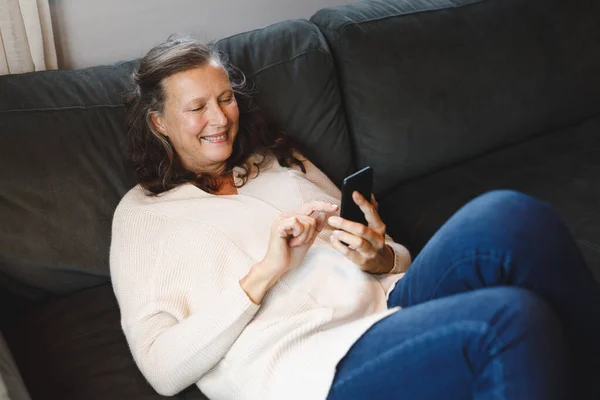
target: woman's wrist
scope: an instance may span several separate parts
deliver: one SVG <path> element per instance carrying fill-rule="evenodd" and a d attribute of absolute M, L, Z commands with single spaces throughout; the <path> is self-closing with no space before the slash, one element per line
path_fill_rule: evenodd
<path fill-rule="evenodd" d="M 377 275 L 381 275 L 390 273 L 394 269 L 395 263 L 395 254 L 393 249 L 386 243 L 383 248 L 380 250 L 379 261 L 377 264 L 377 269 L 374 271 L 368 271 L 371 273 Z"/>
<path fill-rule="evenodd" d="M 240 280 L 240 284 L 242 288 L 246 293 L 252 302 L 260 305 L 264 297 L 271 288 L 271 287 L 275 285 L 280 278 L 278 274 L 274 273 L 272 269 L 265 266 L 262 261 L 252 266 L 247 275 Z"/>
<path fill-rule="evenodd" d="M 385 244 L 384 249 L 385 247 L 384 260 L 383 264 L 384 266 L 384 272 L 381 273 L 387 273 L 391 272 L 394 268 L 395 260 L 395 254 L 393 249 L 387 244 Z"/>

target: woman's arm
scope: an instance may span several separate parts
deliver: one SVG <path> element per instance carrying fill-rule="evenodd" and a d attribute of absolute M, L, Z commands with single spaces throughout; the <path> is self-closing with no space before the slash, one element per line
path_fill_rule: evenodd
<path fill-rule="evenodd" d="M 156 391 L 161 395 L 170 396 L 175 395 L 196 382 L 219 362 L 257 312 L 259 306 L 253 303 L 238 284 L 219 295 L 213 295 L 204 308 L 182 318 L 177 315 L 184 311 L 185 304 L 175 305 L 170 299 L 158 304 L 138 305 L 137 313 L 122 316 L 122 326 L 134 358 L 141 372 Z M 128 296 L 121 293 L 119 303 L 133 301 Z M 128 294 L 134 296 L 139 294 L 134 291 Z"/>
<path fill-rule="evenodd" d="M 236 271 L 251 267 L 253 261 L 234 246 L 228 247 L 220 233 L 201 228 L 202 224 L 185 224 L 172 228 L 173 222 L 149 213 L 121 211 L 115 214 L 111 247 L 111 275 L 114 289 L 121 311 L 121 323 L 131 351 L 140 370 L 157 392 L 163 395 L 174 395 L 197 381 L 220 361 L 261 307 L 251 300 L 241 284 L 237 273 L 227 269 L 232 265 L 238 266 Z"/>
<path fill-rule="evenodd" d="M 333 212 L 338 207 L 322 202 L 313 202 L 302 205 L 296 212 L 281 213 L 272 224 L 267 253 L 258 264 L 219 230 L 196 221 L 183 221 L 141 211 L 118 209 L 113 222 L 113 238 L 111 246 L 111 272 L 114 290 L 121 309 L 122 326 L 137 365 L 157 392 L 167 395 L 175 394 L 196 382 L 222 359 L 254 316 L 267 292 L 285 273 L 299 265 L 324 224 L 324 215 L 310 216 L 315 212 Z"/>

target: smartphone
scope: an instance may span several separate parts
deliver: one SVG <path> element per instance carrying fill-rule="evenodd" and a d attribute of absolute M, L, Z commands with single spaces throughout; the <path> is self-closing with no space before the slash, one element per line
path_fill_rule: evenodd
<path fill-rule="evenodd" d="M 367 225 L 368 224 L 362 211 L 352 198 L 353 191 L 357 191 L 362 194 L 365 199 L 370 202 L 371 198 L 373 182 L 373 170 L 369 165 L 344 179 L 342 189 L 341 208 L 340 215 L 342 218 Z"/>

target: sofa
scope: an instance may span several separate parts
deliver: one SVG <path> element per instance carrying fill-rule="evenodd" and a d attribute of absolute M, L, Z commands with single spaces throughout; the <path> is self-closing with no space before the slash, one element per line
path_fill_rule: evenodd
<path fill-rule="evenodd" d="M 551 203 L 563 218 L 576 239 L 596 279 L 600 280 L 600 5 L 592 0 L 371 0 L 320 10 L 308 20 L 291 20 L 219 40 L 215 45 L 246 75 L 260 104 L 305 148 L 305 154 L 339 186 L 346 175 L 368 164 L 375 169 L 374 191 L 390 236 L 407 246 L 414 257 L 445 220 L 471 198 L 493 189 L 515 189 Z M 136 60 L 79 70 L 48 71 L 0 77 L 0 329 L 6 342 L 0 341 L 0 398 L 14 399 L 160 399 L 135 366 L 120 326 L 119 311 L 110 282 L 108 258 L 112 215 L 119 200 L 135 183 L 123 156 L 126 133 L 123 94 L 129 87 L 129 78 L 136 65 Z M 178 395 L 177 399 L 206 399 L 194 385 Z"/>

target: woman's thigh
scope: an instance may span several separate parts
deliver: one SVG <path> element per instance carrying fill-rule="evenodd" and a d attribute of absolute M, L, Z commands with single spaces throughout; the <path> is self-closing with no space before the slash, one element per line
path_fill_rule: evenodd
<path fill-rule="evenodd" d="M 453 215 L 435 234 L 415 259 L 408 271 L 390 295 L 389 305 L 406 307 L 436 298 L 480 288 L 505 285 L 522 287 L 533 290 L 551 304 L 562 317 L 576 313 L 581 318 L 595 314 L 600 317 L 599 311 L 591 309 L 590 304 L 600 304 L 600 287 L 595 281 L 567 228 L 554 211 L 548 204 L 514 191 L 503 190 L 489 192 L 469 202 Z"/>
<path fill-rule="evenodd" d="M 380 399 L 402 398 L 411 399 L 565 399 L 564 356 L 563 341 L 558 321 L 542 300 L 528 291 L 515 288 L 489 288 L 430 301 L 399 311 L 374 325 L 358 340 L 338 365 L 336 376 L 327 400 Z"/>

